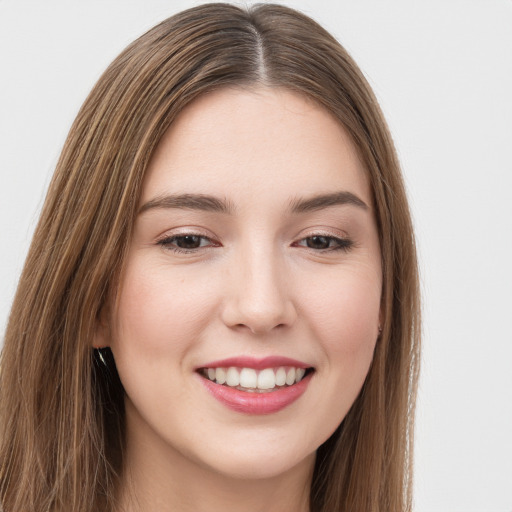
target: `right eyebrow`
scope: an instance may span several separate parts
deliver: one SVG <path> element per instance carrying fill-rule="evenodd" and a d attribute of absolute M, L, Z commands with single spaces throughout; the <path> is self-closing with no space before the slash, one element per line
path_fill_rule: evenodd
<path fill-rule="evenodd" d="M 230 214 L 235 210 L 234 205 L 227 200 L 223 200 L 213 196 L 204 194 L 180 194 L 176 195 L 165 195 L 156 197 L 147 202 L 140 208 L 138 213 L 141 214 L 149 210 L 162 208 L 165 209 L 188 209 Z"/>

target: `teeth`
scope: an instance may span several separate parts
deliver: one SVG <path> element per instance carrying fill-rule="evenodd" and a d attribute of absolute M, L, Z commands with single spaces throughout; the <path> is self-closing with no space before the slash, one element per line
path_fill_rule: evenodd
<path fill-rule="evenodd" d="M 301 381 L 307 371 L 303 368 L 286 367 L 268 368 L 258 371 L 252 368 L 244 368 L 231 367 L 227 368 L 208 368 L 203 370 L 203 375 L 213 382 L 248 391 L 255 390 L 271 390 L 277 387 L 290 386 Z"/>
<path fill-rule="evenodd" d="M 276 384 L 275 374 L 272 368 L 262 370 L 259 374 L 257 384 L 258 389 L 273 389 Z"/>
<path fill-rule="evenodd" d="M 215 379 L 218 384 L 224 384 L 226 381 L 226 373 L 225 369 L 221 368 L 217 368 L 216 370 L 215 368 Z"/>
<path fill-rule="evenodd" d="M 240 382 L 240 375 L 239 371 L 235 368 L 234 367 L 230 367 L 227 371 L 226 378 L 226 384 L 231 387 L 234 387 L 239 386 Z"/>
<path fill-rule="evenodd" d="M 276 371 L 275 380 L 276 386 L 281 386 L 285 385 L 286 381 L 286 370 L 282 367 L 281 367 Z"/>
<path fill-rule="evenodd" d="M 247 388 L 254 388 L 258 387 L 257 382 L 258 384 L 258 377 L 254 369 L 247 368 L 243 368 L 240 373 L 240 386 Z"/>

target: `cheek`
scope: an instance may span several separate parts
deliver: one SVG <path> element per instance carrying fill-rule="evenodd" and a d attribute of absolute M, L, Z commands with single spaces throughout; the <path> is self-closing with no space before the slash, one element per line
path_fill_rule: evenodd
<path fill-rule="evenodd" d="M 365 367 L 371 358 L 376 340 L 381 296 L 381 281 L 378 273 L 359 270 L 344 269 L 336 278 L 325 281 L 323 288 L 311 299 L 310 312 L 316 333 L 328 358 L 335 359 L 342 364 L 349 363 L 353 365 L 360 361 Z"/>
<path fill-rule="evenodd" d="M 201 280 L 189 279 L 187 275 L 175 268 L 158 265 L 146 265 L 134 258 L 126 270 L 120 295 L 116 315 L 114 344 L 123 351 L 142 351 L 153 356 L 164 356 L 171 351 L 175 353 L 185 349 L 197 338 L 196 334 L 209 316 L 209 312 L 215 307 L 211 293 L 207 293 Z"/>
<path fill-rule="evenodd" d="M 377 337 L 381 292 L 381 279 L 378 264 L 369 269 L 362 265 L 347 266 L 336 269 L 329 269 L 330 276 L 317 274 L 314 287 L 315 293 L 303 294 L 304 300 L 302 304 L 304 316 L 308 318 L 312 337 L 316 342 L 320 352 L 319 361 L 316 376 L 316 387 L 321 390 L 321 399 L 315 407 L 318 414 L 309 418 L 315 449 L 331 435 L 344 419 L 357 397 L 367 375 L 372 360 Z"/>

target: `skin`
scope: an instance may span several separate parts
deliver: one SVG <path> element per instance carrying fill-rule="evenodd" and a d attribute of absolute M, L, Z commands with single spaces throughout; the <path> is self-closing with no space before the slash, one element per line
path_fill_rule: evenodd
<path fill-rule="evenodd" d="M 126 468 L 120 496 L 121 510 L 283 512 L 308 510 L 308 494 L 317 448 L 335 431 L 357 396 L 369 369 L 378 335 L 382 280 L 380 251 L 369 183 L 354 146 L 343 127 L 326 111 L 297 93 L 263 87 L 251 89 L 225 89 L 205 95 L 186 108 L 163 137 L 149 167 L 117 302 L 107 322 L 111 338 L 106 340 L 107 328 L 100 328 L 96 345 L 110 345 L 126 392 L 127 435 Z M 255 416 L 229 410 L 207 392 L 196 369 L 210 361 L 243 355 L 292 357 L 316 369 L 306 391 L 297 401 L 277 413 Z M 230 203 L 231 213 L 184 208 L 143 206 L 168 194 L 207 194 Z M 350 192 L 368 206 L 337 204 L 292 214 L 291 202 L 336 191 Z M 187 252 L 175 252 L 184 235 L 200 235 L 200 246 Z M 340 239 L 351 247 L 337 250 Z"/>

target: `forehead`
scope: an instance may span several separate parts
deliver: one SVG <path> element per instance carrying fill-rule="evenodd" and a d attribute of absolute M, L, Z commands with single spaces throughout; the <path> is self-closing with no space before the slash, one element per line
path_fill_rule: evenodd
<path fill-rule="evenodd" d="M 162 138 L 151 160 L 145 180 L 142 202 L 164 193 L 186 193 L 190 192 L 243 198 L 244 194 L 261 199 L 270 196 L 307 196 L 317 192 L 327 193 L 340 189 L 348 190 L 360 196 L 368 205 L 372 202 L 367 177 L 356 148 L 345 129 L 328 111 L 303 95 L 283 89 L 262 87 L 253 89 L 227 88 L 205 94 L 184 109 Z"/>

